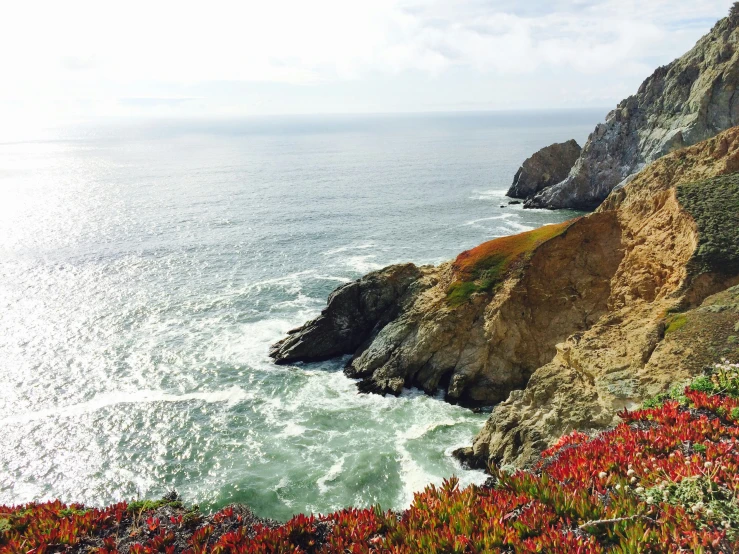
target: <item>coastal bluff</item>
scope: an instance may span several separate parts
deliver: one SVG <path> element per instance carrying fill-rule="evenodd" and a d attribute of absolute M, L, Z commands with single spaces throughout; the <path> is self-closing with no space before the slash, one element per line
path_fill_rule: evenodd
<path fill-rule="evenodd" d="M 739 83 L 739 6 L 736 2 L 728 17 L 721 20 L 686 54 L 667 65 L 659 68 L 643 82 L 635 94 L 622 101 L 590 135 L 571 171 L 562 181 L 544 188 L 526 201 L 525 207 L 555 209 L 564 208 L 594 210 L 613 189 L 652 162 L 669 153 L 705 140 L 739 123 L 739 98 L 736 94 Z"/>
<path fill-rule="evenodd" d="M 458 453 L 469 465 L 527 465 L 564 433 L 576 429 L 592 431 L 613 426 L 621 409 L 637 407 L 643 400 L 699 372 L 714 359 L 739 355 L 739 289 L 733 288 L 739 279 L 739 128 L 733 128 L 711 139 L 668 155 L 647 167 L 629 184 L 613 192 L 595 213 L 563 223 L 489 241 L 437 267 L 392 266 L 335 290 L 322 314 L 275 345 L 269 354 L 279 363 L 308 361 L 349 354 L 345 374 L 358 379 L 360 391 L 397 394 L 405 387 L 416 386 L 431 394 L 443 389 L 446 400 L 468 406 L 496 406 L 473 446 Z"/>

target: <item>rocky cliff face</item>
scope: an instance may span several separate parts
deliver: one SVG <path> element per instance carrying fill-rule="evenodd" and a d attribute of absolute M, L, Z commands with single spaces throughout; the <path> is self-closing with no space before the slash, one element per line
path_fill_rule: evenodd
<path fill-rule="evenodd" d="M 505 402 L 496 407 L 472 448 L 460 453 L 471 465 L 503 464 L 525 465 L 559 436 L 574 429 L 587 430 L 601 429 L 616 423 L 618 410 L 632 408 L 665 388 L 700 372 L 705 366 L 725 356 L 739 358 L 739 311 L 737 307 L 739 288 L 725 290 L 739 281 L 739 173 L 739 128 L 734 128 L 708 141 L 669 155 L 645 169 L 627 186 L 613 193 L 597 212 L 585 218 L 615 220 L 614 231 L 620 234 L 623 256 L 610 281 L 606 311 L 584 333 L 575 333 L 556 346 L 556 356 L 533 373 L 524 390 L 514 391 Z M 603 242 L 602 236 L 594 236 L 587 249 Z"/>
<path fill-rule="evenodd" d="M 614 192 L 595 214 L 483 244 L 438 267 L 394 266 L 336 290 L 323 313 L 276 345 L 271 353 L 280 363 L 320 359 L 341 354 L 353 354 L 345 372 L 359 379 L 361 391 L 397 394 L 403 387 L 418 386 L 431 393 L 443 388 L 448 400 L 469 405 L 498 405 L 472 447 L 461 453 L 470 464 L 524 464 L 563 433 L 575 429 L 600 429 L 612 424 L 619 409 L 631 407 L 724 354 L 739 356 L 736 339 L 739 317 L 734 318 L 735 292 L 724 298 L 712 296 L 739 282 L 739 175 L 717 178 L 739 171 L 739 127 L 703 143 L 667 156 L 642 171 L 630 184 Z"/>
<path fill-rule="evenodd" d="M 581 148 L 574 139 L 563 143 L 556 143 L 541 149 L 525 161 L 519 169 L 514 177 L 513 183 L 506 195 L 513 198 L 527 199 L 545 188 L 560 182 L 568 176 L 570 171 L 580 155 Z"/>
<path fill-rule="evenodd" d="M 526 202 L 526 208 L 570 208 L 590 210 L 598 206 L 617 185 L 646 165 L 672 151 L 703 141 L 739 123 L 739 97 L 736 93 L 739 82 L 739 16 L 732 15 L 722 20 L 687 53 L 667 66 L 659 68 L 641 86 L 636 94 L 622 101 L 591 134 L 569 176 L 561 182 L 545 189 Z"/>

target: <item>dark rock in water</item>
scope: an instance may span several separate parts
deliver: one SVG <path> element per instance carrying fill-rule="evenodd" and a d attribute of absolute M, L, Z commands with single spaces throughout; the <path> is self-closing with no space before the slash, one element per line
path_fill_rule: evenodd
<path fill-rule="evenodd" d="M 378 394 L 382 395 L 391 394 L 395 396 L 399 396 L 405 384 L 404 379 L 400 378 L 393 378 L 381 380 L 375 380 L 371 378 L 365 378 L 360 381 L 357 386 L 360 393 L 371 394 Z"/>
<path fill-rule="evenodd" d="M 463 466 L 469 469 L 486 469 L 487 459 L 483 456 L 476 455 L 472 447 L 463 447 L 457 449 L 452 452 L 452 456 L 458 460 Z"/>
<path fill-rule="evenodd" d="M 516 200 L 514 201 L 510 201 L 509 200 L 508 205 L 519 205 L 523 202 Z"/>
<path fill-rule="evenodd" d="M 507 193 L 509 197 L 525 199 L 548 187 L 556 184 L 565 179 L 580 155 L 581 148 L 574 139 L 563 143 L 556 143 L 541 149 L 525 161 L 515 175 L 512 186 Z"/>
<path fill-rule="evenodd" d="M 403 299 L 409 288 L 423 273 L 414 263 L 393 266 L 368 274 L 360 279 L 337 288 L 329 297 L 327 306 L 317 318 L 290 332 L 286 338 L 273 345 L 269 354 L 278 364 L 286 364 L 300 361 L 307 362 L 324 360 L 343 355 L 352 354 L 396 316 Z"/>
<path fill-rule="evenodd" d="M 563 181 L 543 190 L 527 201 L 525 206 L 529 208 L 568 208 L 590 210 L 598 206 L 614 188 L 655 160 L 675 150 L 701 142 L 739 124 L 739 95 L 735 95 L 739 84 L 739 18 L 732 16 L 723 19 L 688 52 L 668 65 L 659 68 L 643 82 L 636 94 L 622 101 L 591 134 L 570 174 Z"/>

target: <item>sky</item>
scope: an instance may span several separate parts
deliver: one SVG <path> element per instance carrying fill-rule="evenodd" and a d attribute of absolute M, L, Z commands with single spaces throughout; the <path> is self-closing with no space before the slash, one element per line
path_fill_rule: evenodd
<path fill-rule="evenodd" d="M 344 113 L 373 113 L 610 107 L 633 92 L 654 69 L 680 56 L 726 14 L 734 0 L 243 0 L 175 1 L 25 0 L 5 3 L 0 21 L 0 118 L 6 125 L 13 121 L 145 116 L 177 117 Z"/>

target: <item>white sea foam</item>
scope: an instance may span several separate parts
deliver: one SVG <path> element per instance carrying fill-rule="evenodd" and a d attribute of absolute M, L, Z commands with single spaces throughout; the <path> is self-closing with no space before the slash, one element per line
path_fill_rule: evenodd
<path fill-rule="evenodd" d="M 474 196 L 471 196 L 470 199 L 477 200 L 495 200 L 500 198 L 504 198 L 507 191 L 507 189 L 491 189 L 487 190 L 473 190 L 472 192 Z"/>
<path fill-rule="evenodd" d="M 415 461 L 406 447 L 406 440 L 401 440 L 396 446 L 398 457 L 397 459 L 400 464 L 401 468 L 400 472 L 403 477 L 403 488 L 400 494 L 398 504 L 404 508 L 409 507 L 412 502 L 415 493 L 422 490 L 429 484 L 435 481 L 435 476 L 427 472 Z"/>
<path fill-rule="evenodd" d="M 362 243 L 360 244 L 356 244 L 348 245 L 329 250 L 323 253 L 324 256 L 333 256 L 337 254 L 349 251 L 369 249 L 372 248 L 376 248 L 376 243 Z"/>
<path fill-rule="evenodd" d="M 230 388 L 221 391 L 195 392 L 177 395 L 155 390 L 120 391 L 109 393 L 99 394 L 89 401 L 62 407 L 56 407 L 23 413 L 0 419 L 0 424 L 23 423 L 39 420 L 51 417 L 58 418 L 75 417 L 122 404 L 140 404 L 162 402 L 177 402 L 200 401 L 208 403 L 226 403 L 229 408 L 254 396 L 236 385 Z"/>
<path fill-rule="evenodd" d="M 382 268 L 384 265 L 371 260 L 377 257 L 372 254 L 351 256 L 341 260 L 341 263 L 356 272 L 362 274 Z"/>
<path fill-rule="evenodd" d="M 417 424 L 412 426 L 405 431 L 399 432 L 398 436 L 403 439 L 408 440 L 412 440 L 421 438 L 426 434 L 440 427 L 448 427 L 453 426 L 460 422 L 450 419 L 443 420 L 435 421 L 423 424 Z"/>
<path fill-rule="evenodd" d="M 513 217 L 520 217 L 516 214 L 511 213 L 501 214 L 501 215 L 477 219 L 465 222 L 461 226 L 468 226 L 475 225 L 481 222 L 487 221 L 500 220 L 504 220 Z"/>
<path fill-rule="evenodd" d="M 514 222 L 506 221 L 505 226 L 507 227 L 516 233 L 524 232 L 533 230 L 535 228 L 530 226 Z"/>
<path fill-rule="evenodd" d="M 302 435 L 306 431 L 305 427 L 298 424 L 293 421 L 288 421 L 285 425 L 284 430 L 280 434 L 281 437 L 293 437 Z"/>
<path fill-rule="evenodd" d="M 330 489 L 326 484 L 332 482 L 340 476 L 344 466 L 346 455 L 342 455 L 329 469 L 323 476 L 316 481 L 320 492 L 324 494 Z"/>

